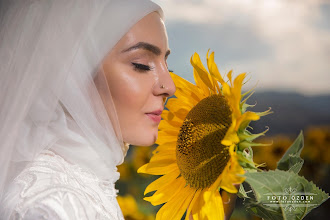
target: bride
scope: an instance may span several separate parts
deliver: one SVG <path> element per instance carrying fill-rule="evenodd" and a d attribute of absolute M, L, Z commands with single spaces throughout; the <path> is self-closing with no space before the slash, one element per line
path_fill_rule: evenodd
<path fill-rule="evenodd" d="M 170 52 L 165 27 L 163 21 L 163 13 L 159 6 L 148 0 L 6 0 L 0 2 L 0 58 L 0 116 L 1 120 L 0 135 L 0 219 L 124 219 L 116 199 L 114 184 L 119 177 L 116 166 L 123 162 L 129 144 L 149 146 L 157 140 L 158 126 L 166 98 L 174 94 L 175 86 L 168 72 L 166 60 Z"/>

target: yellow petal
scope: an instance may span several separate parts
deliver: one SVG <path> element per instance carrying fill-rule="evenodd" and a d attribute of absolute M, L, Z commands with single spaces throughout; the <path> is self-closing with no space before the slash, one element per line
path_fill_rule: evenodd
<path fill-rule="evenodd" d="M 230 87 L 227 83 L 222 84 L 223 88 L 222 86 L 222 92 L 225 97 L 230 97 L 231 96 L 231 92 Z"/>
<path fill-rule="evenodd" d="M 161 145 L 169 143 L 174 143 L 174 145 L 176 145 L 177 139 L 175 136 L 166 138 L 167 137 L 164 137 L 158 136 L 156 143 L 157 144 L 161 146 Z"/>
<path fill-rule="evenodd" d="M 188 207 L 188 206 L 192 199 L 195 193 L 195 190 L 187 185 L 187 186 L 182 189 L 181 190 L 177 195 L 170 200 L 164 205 L 162 207 L 158 212 L 156 216 L 156 220 L 172 220 L 181 219 L 181 218 L 186 211 Z"/>
<path fill-rule="evenodd" d="M 175 139 L 176 141 L 178 132 L 177 130 L 171 131 L 166 130 L 162 130 L 158 132 L 158 137 L 160 137 L 168 139 L 168 140 L 173 138 L 174 139 Z"/>
<path fill-rule="evenodd" d="M 172 120 L 175 116 L 173 112 L 167 110 L 163 110 L 162 114 L 161 115 L 162 119 L 167 120 Z"/>
<path fill-rule="evenodd" d="M 162 151 L 160 152 L 159 152 L 153 155 L 151 159 L 150 158 L 150 162 L 157 163 L 165 160 L 173 162 L 176 161 L 176 151 Z"/>
<path fill-rule="evenodd" d="M 173 130 L 162 130 L 158 132 L 159 137 L 160 136 L 164 135 L 165 137 L 165 135 L 170 136 L 176 136 L 174 137 L 178 136 L 179 132 L 179 130 L 177 129 Z"/>
<path fill-rule="evenodd" d="M 224 210 L 221 197 L 219 192 L 214 192 L 206 190 L 204 191 L 203 191 L 201 195 L 198 203 L 196 202 L 193 207 L 192 211 L 193 217 L 194 220 L 210 220 L 208 219 L 217 220 L 223 220 L 224 218 Z"/>
<path fill-rule="evenodd" d="M 232 72 L 234 71 L 230 70 L 227 74 L 227 78 L 229 79 L 231 86 L 233 86 L 232 79 Z"/>
<path fill-rule="evenodd" d="M 182 122 L 174 121 L 161 120 L 161 121 L 158 128 L 160 129 L 158 130 L 171 130 L 171 129 L 175 130 L 179 130 L 182 124 Z"/>
<path fill-rule="evenodd" d="M 221 144 L 222 144 L 226 146 L 231 146 L 233 144 L 237 144 L 239 142 L 239 138 L 235 129 L 236 127 L 236 120 L 232 120 L 232 124 L 231 125 L 228 129 L 225 135 L 225 136 L 221 142 Z"/>
<path fill-rule="evenodd" d="M 213 88 L 212 82 L 210 80 L 209 75 L 202 63 L 198 54 L 197 53 L 193 53 L 195 54 L 191 57 L 191 63 L 195 70 L 197 71 L 198 75 L 205 86 L 206 86 L 211 89 Z M 198 86 L 200 86 L 199 84 Z"/>
<path fill-rule="evenodd" d="M 202 191 L 201 189 L 196 191 L 194 196 L 190 204 L 189 205 L 186 215 L 186 216 L 185 220 L 189 220 L 189 216 L 191 215 L 192 208 L 197 200 L 198 200 L 200 195 Z"/>
<path fill-rule="evenodd" d="M 240 127 L 246 127 L 249 122 L 251 121 L 255 121 L 260 119 L 260 116 L 253 112 L 247 111 L 249 112 L 245 112 L 237 121 L 237 123 L 235 128 L 236 132 L 239 128 Z"/>
<path fill-rule="evenodd" d="M 234 79 L 234 87 L 237 92 L 237 94 L 240 98 L 241 96 L 241 90 L 243 83 L 244 78 L 245 80 L 246 73 L 243 73 L 239 75 Z"/>
<path fill-rule="evenodd" d="M 194 91 L 190 91 L 186 89 L 183 89 L 177 88 L 175 93 L 174 95 L 181 100 L 185 101 L 186 103 L 190 102 L 192 106 L 198 105 L 196 104 L 201 100 L 206 97 L 201 89 L 196 86 Z"/>
<path fill-rule="evenodd" d="M 183 178 L 181 177 L 182 178 L 175 179 L 158 189 L 153 195 L 149 197 L 145 197 L 144 200 L 151 202 L 151 204 L 155 206 L 158 205 L 165 203 L 172 199 L 172 198 L 176 196 L 178 199 L 180 196 L 182 195 L 180 195 L 184 188 L 186 183 L 185 182 Z"/>
<path fill-rule="evenodd" d="M 233 147 L 232 145 L 230 150 L 232 155 L 230 160 L 228 164 L 221 175 L 223 175 L 227 177 L 221 180 L 220 187 L 230 193 L 237 193 L 237 190 L 234 184 L 239 184 L 243 182 L 244 182 L 245 178 L 242 175 L 244 174 L 244 170 L 240 165 L 237 160 L 237 158 L 236 153 L 234 153 L 232 152 L 234 145 Z"/>
<path fill-rule="evenodd" d="M 173 142 L 176 143 L 177 141 L 177 137 L 173 136 L 166 136 L 168 137 L 162 136 L 158 136 L 156 143 L 156 144 L 160 145 L 164 145 L 163 144 L 171 142 L 172 144 Z"/>
<path fill-rule="evenodd" d="M 137 172 L 139 173 L 143 173 L 155 175 L 163 175 L 169 173 L 178 168 L 177 164 L 174 162 L 171 163 L 171 161 L 163 161 L 155 163 L 150 163 L 146 164 L 139 168 Z"/>
<path fill-rule="evenodd" d="M 175 170 L 174 170 L 163 176 L 155 180 L 155 181 L 148 185 L 146 189 L 145 190 L 144 194 L 146 194 L 150 192 L 154 191 L 166 185 L 167 187 L 171 187 L 172 186 L 168 186 L 168 182 L 169 183 L 176 179 L 180 174 L 180 173 L 179 169 Z"/>
<path fill-rule="evenodd" d="M 196 85 L 195 85 L 183 78 L 173 73 L 170 73 L 171 75 L 172 80 L 174 81 L 175 85 L 177 88 L 181 88 L 185 90 L 191 91 L 195 91 L 196 89 Z"/>
<path fill-rule="evenodd" d="M 182 108 L 189 112 L 189 110 L 193 107 L 195 106 L 188 100 L 184 101 L 181 99 L 176 98 L 172 98 L 168 100 L 166 104 L 166 108 L 167 108 L 171 111 L 175 112 L 181 109 Z"/>
<path fill-rule="evenodd" d="M 203 98 L 203 96 L 200 90 L 197 86 L 193 84 L 181 77 L 173 73 L 171 73 L 171 76 L 176 86 L 176 91 L 175 96 L 178 97 L 184 96 L 185 97 L 190 97 L 198 102 L 199 101 Z"/>
<path fill-rule="evenodd" d="M 189 112 L 187 109 L 182 108 L 182 109 L 177 110 L 179 111 L 174 112 L 175 116 L 183 121 L 184 121 L 186 117 Z"/>
<path fill-rule="evenodd" d="M 195 81 L 197 86 L 202 90 L 202 92 L 205 96 L 209 96 L 210 94 L 209 87 L 206 85 L 205 85 L 198 72 L 195 68 L 194 68 L 193 72 Z"/>
<path fill-rule="evenodd" d="M 207 52 L 207 63 L 210 74 L 215 78 L 222 84 L 224 83 L 224 81 L 221 75 L 215 62 L 214 61 L 214 53 L 213 51 L 210 55 L 209 57 Z"/>
<path fill-rule="evenodd" d="M 228 178 L 224 178 L 222 182 L 221 183 L 220 188 L 221 188 L 230 193 L 237 193 L 237 188 L 233 185 L 236 184 L 240 184 L 240 183 L 244 182 L 244 178 L 243 177 L 243 181 L 240 181 L 242 177 L 238 179 L 237 179 L 236 183 L 234 181 L 235 179 Z"/>
<path fill-rule="evenodd" d="M 158 146 L 153 152 L 154 153 L 164 151 L 175 151 L 176 149 L 176 142 L 169 142 Z"/>

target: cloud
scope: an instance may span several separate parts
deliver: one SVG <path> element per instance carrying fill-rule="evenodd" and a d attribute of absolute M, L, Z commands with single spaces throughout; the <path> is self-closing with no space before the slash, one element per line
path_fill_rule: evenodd
<path fill-rule="evenodd" d="M 246 71 L 251 73 L 252 82 L 258 80 L 262 88 L 296 90 L 306 94 L 330 93 L 330 88 L 328 84 L 330 80 L 330 36 L 329 17 L 330 5 L 328 1 L 316 0 L 305 0 L 304 2 L 297 0 L 288 1 L 284 0 L 269 0 L 265 1 L 255 0 L 210 0 L 198 1 L 168 0 L 166 1 L 159 1 L 164 11 L 169 34 L 169 39 L 173 52 L 173 63 L 170 58 L 169 63 L 173 64 L 173 68 L 184 72 L 184 77 L 192 80 L 191 74 L 185 71 L 189 65 L 189 58 L 194 51 L 198 51 L 203 58 L 207 48 L 212 48 L 216 53 L 216 60 L 221 66 L 226 71 L 232 68 L 238 72 Z"/>

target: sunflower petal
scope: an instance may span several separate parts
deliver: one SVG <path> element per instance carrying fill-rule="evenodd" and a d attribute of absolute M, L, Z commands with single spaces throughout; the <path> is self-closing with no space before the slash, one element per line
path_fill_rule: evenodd
<path fill-rule="evenodd" d="M 217 80 L 222 84 L 225 83 L 219 71 L 217 66 L 214 61 L 214 52 L 211 53 L 209 57 L 208 55 L 209 51 L 207 54 L 207 63 L 210 74 Z"/>
<path fill-rule="evenodd" d="M 162 137 L 163 138 L 169 139 L 173 138 L 176 139 L 177 137 L 178 131 L 176 130 L 172 131 L 174 130 L 162 130 L 158 132 L 158 135 Z"/>
<path fill-rule="evenodd" d="M 191 59 L 191 62 L 194 68 L 193 71 L 195 82 L 198 88 L 200 88 L 203 94 L 207 96 L 208 96 L 212 93 L 210 93 L 210 89 L 213 89 L 213 87 L 212 83 L 209 78 L 209 74 L 207 73 L 200 60 L 198 55 L 194 55 Z M 193 61 L 194 58 L 197 61 Z"/>
<path fill-rule="evenodd" d="M 185 186 L 185 182 L 183 178 L 182 177 L 177 179 L 172 179 L 172 181 L 167 183 L 168 184 L 164 185 L 156 191 L 153 195 L 149 197 L 145 197 L 144 200 L 151 202 L 151 204 L 155 206 L 158 205 L 165 203 L 169 201 L 174 197 L 181 193 Z"/>
<path fill-rule="evenodd" d="M 173 151 L 161 151 L 154 154 L 150 160 L 150 162 L 156 163 L 160 161 L 167 160 L 175 161 L 176 159 L 176 154 L 175 150 L 171 150 Z"/>
<path fill-rule="evenodd" d="M 171 73 L 171 76 L 176 86 L 176 91 L 175 96 L 178 97 L 182 97 L 182 96 L 186 97 L 190 97 L 197 101 L 200 101 L 204 96 L 200 90 L 197 86 L 184 79 L 177 75 L 173 73 Z"/>
<path fill-rule="evenodd" d="M 192 106 L 193 106 L 197 105 L 199 101 L 206 97 L 207 97 L 202 91 L 199 87 L 196 86 L 195 91 L 190 91 L 186 89 L 183 89 L 177 88 L 175 93 L 174 95 L 181 100 L 185 101 L 186 102 L 190 101 Z"/>
<path fill-rule="evenodd" d="M 237 121 L 237 123 L 235 128 L 236 132 L 239 128 L 244 129 L 247 127 L 250 122 L 251 121 L 255 121 L 260 119 L 260 116 L 258 115 L 254 112 L 252 112 L 248 111 L 244 113 Z"/>
<path fill-rule="evenodd" d="M 215 192 L 207 190 L 206 190 L 202 192 L 198 203 L 196 202 L 193 207 L 192 209 L 193 219 L 196 220 L 206 220 L 210 219 L 215 220 L 223 220 L 224 218 L 224 210 L 222 200 L 219 192 Z"/>
<path fill-rule="evenodd" d="M 181 99 L 176 98 L 172 98 L 168 100 L 166 106 L 171 112 L 176 112 L 180 110 L 180 109 L 184 109 L 189 112 L 189 110 L 193 107 L 194 107 L 188 100 L 184 101 Z"/>
<path fill-rule="evenodd" d="M 227 74 L 227 78 L 229 79 L 231 86 L 233 86 L 232 79 L 232 74 L 233 70 L 230 70 Z"/>
<path fill-rule="evenodd" d="M 244 182 L 245 178 L 242 175 L 244 174 L 244 170 L 239 164 L 237 160 L 237 155 L 236 157 L 235 152 L 231 157 L 230 162 L 230 166 L 227 166 L 225 169 L 224 173 L 228 173 L 226 175 L 224 174 L 227 178 L 223 178 L 220 184 L 220 187 L 230 193 L 237 193 L 237 188 L 233 185 L 235 184 L 239 184 L 243 182 Z"/>
<path fill-rule="evenodd" d="M 177 195 L 170 200 L 164 205 L 162 207 L 158 212 L 156 216 L 156 220 L 162 220 L 177 219 L 181 219 L 181 218 L 186 211 L 188 207 L 189 204 L 193 198 L 195 193 L 195 189 L 188 187 L 190 186 L 187 186 L 180 190 L 181 191 Z"/>
<path fill-rule="evenodd" d="M 163 175 L 169 173 L 174 170 L 177 169 L 178 169 L 178 167 L 176 163 L 172 161 L 160 161 L 162 162 L 152 163 L 148 163 L 139 168 L 137 172 L 139 173 L 143 173 L 155 175 Z"/>
<path fill-rule="evenodd" d="M 157 152 L 166 151 L 175 151 L 176 149 L 176 142 L 169 142 L 158 146 L 153 152 L 153 154 Z"/>
<path fill-rule="evenodd" d="M 173 129 L 175 130 L 179 130 L 182 123 L 182 122 L 177 121 L 165 120 L 161 120 L 161 121 L 158 128 L 160 129 L 158 130 L 169 130 Z"/>
<path fill-rule="evenodd" d="M 173 142 L 176 143 L 177 141 L 177 137 L 172 135 L 168 135 L 166 136 L 158 136 L 157 141 L 156 139 L 156 144 L 160 145 L 171 142 L 172 144 Z"/>
<path fill-rule="evenodd" d="M 225 135 L 225 136 L 221 142 L 221 144 L 225 145 L 226 146 L 232 146 L 230 145 L 235 144 L 239 142 L 239 138 L 235 129 L 236 125 L 236 120 L 233 120 L 231 125 L 228 129 Z"/>
<path fill-rule="evenodd" d="M 234 86 L 236 93 L 237 91 L 237 96 L 239 96 L 239 101 L 241 97 L 241 90 L 243 82 L 244 78 L 245 80 L 246 74 L 247 73 L 242 73 L 238 75 L 234 80 Z"/>
<path fill-rule="evenodd" d="M 191 215 L 192 208 L 197 200 L 198 200 L 200 195 L 202 191 L 201 189 L 200 189 L 196 191 L 194 196 L 191 202 L 190 203 L 188 208 L 186 214 L 185 220 L 189 220 L 189 216 Z"/>
<path fill-rule="evenodd" d="M 206 94 L 204 95 L 209 96 L 210 94 L 209 87 L 206 85 L 205 85 L 203 81 L 199 75 L 198 71 L 194 68 L 193 72 L 195 81 L 197 86 L 202 90 L 203 94 Z"/>
<path fill-rule="evenodd" d="M 193 91 L 196 89 L 196 85 L 195 85 L 183 78 L 174 73 L 170 73 L 171 77 L 174 82 L 176 87 L 178 88 L 182 88 L 186 90 Z"/>
<path fill-rule="evenodd" d="M 158 133 L 159 136 L 165 135 L 166 136 L 173 136 L 177 137 L 178 133 L 179 135 L 179 130 L 177 129 L 173 130 L 160 130 Z"/>
<path fill-rule="evenodd" d="M 152 182 L 153 183 L 149 184 L 145 190 L 144 194 L 146 195 L 148 193 L 156 190 L 164 186 L 165 184 L 167 187 L 168 183 L 169 183 L 176 179 L 180 174 L 180 172 L 177 168 L 177 170 L 174 170 Z"/>

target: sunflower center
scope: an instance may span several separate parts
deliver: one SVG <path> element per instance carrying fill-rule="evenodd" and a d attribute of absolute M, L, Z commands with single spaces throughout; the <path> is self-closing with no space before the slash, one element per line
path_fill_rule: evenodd
<path fill-rule="evenodd" d="M 225 98 L 221 95 L 217 94 L 208 97 L 200 101 L 187 115 L 181 127 L 177 142 L 176 151 L 177 163 L 182 175 L 190 186 L 197 189 L 211 186 L 222 172 L 230 159 L 229 148 L 221 144 L 221 140 L 224 138 L 226 133 L 232 122 L 230 108 Z"/>

